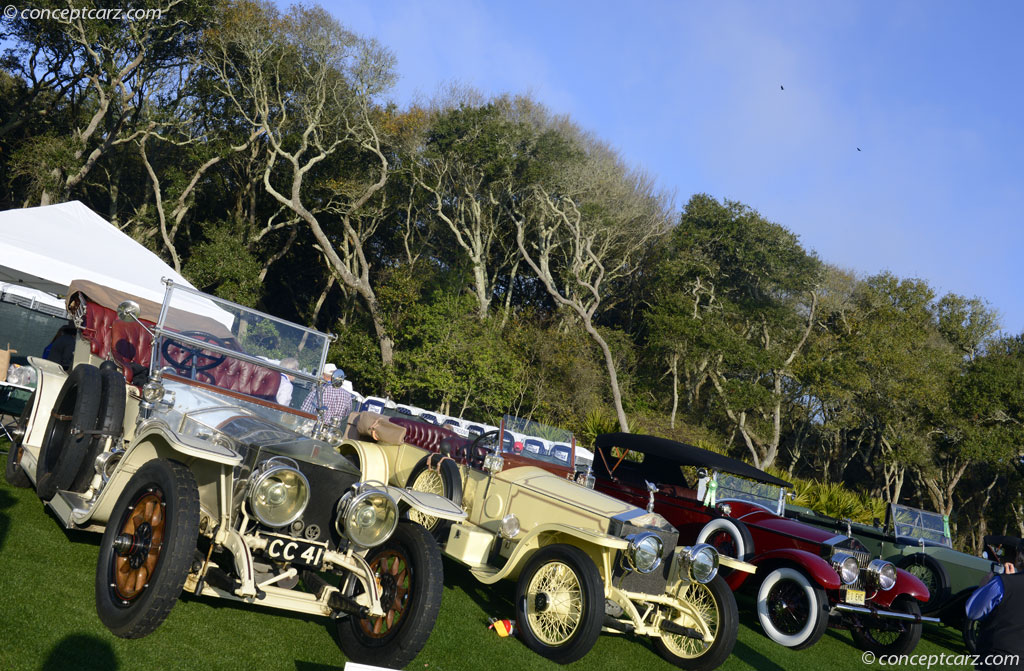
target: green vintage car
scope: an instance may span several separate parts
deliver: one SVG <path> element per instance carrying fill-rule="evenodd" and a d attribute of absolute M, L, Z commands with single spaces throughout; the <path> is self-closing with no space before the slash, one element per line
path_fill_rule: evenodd
<path fill-rule="evenodd" d="M 920 578 L 930 590 L 930 599 L 921 606 L 923 614 L 938 617 L 945 624 L 959 628 L 964 625 L 964 605 L 968 597 L 991 570 L 991 560 L 953 550 L 948 518 L 938 513 L 898 504 L 889 504 L 885 521 L 870 525 L 841 520 L 790 503 L 786 511 L 787 516 L 810 524 L 845 533 L 859 539 L 873 555 L 878 555 Z"/>

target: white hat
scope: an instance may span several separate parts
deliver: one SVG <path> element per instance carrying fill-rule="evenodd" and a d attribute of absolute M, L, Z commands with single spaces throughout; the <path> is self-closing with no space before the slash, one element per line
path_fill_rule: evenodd
<path fill-rule="evenodd" d="M 329 375 L 333 374 L 337 367 L 334 363 L 326 363 L 323 370 L 324 374 Z"/>

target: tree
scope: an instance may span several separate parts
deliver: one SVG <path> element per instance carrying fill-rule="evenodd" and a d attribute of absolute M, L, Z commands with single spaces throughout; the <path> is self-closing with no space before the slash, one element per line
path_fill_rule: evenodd
<path fill-rule="evenodd" d="M 578 136 L 572 139 L 582 151 L 582 158 L 566 164 L 558 179 L 532 182 L 531 187 L 508 200 L 516 229 L 516 242 L 521 255 L 557 305 L 570 311 L 580 320 L 584 329 L 601 349 L 608 373 L 614 406 L 621 430 L 629 431 L 614 357 L 607 341 L 599 331 L 596 317 L 615 282 L 635 271 L 637 259 L 652 241 L 662 236 L 667 228 L 665 196 L 654 189 L 652 181 L 643 174 L 629 171 L 612 151 L 599 143 Z"/>
<path fill-rule="evenodd" d="M 696 195 L 686 205 L 670 242 L 670 259 L 663 271 L 662 285 L 677 286 L 688 324 L 679 334 L 699 334 L 697 359 L 701 361 L 700 374 L 711 382 L 728 422 L 740 435 L 756 466 L 764 468 L 774 465 L 782 438 L 783 406 L 789 401 L 797 363 L 816 319 L 821 267 L 818 259 L 800 246 L 796 236 L 781 226 L 763 219 L 755 210 L 734 201 L 719 202 L 707 195 Z"/>
<path fill-rule="evenodd" d="M 323 8 L 294 7 L 283 16 L 270 4 L 240 1 L 219 15 L 216 29 L 209 31 L 203 63 L 215 73 L 217 88 L 265 144 L 268 158 L 262 177 L 265 191 L 306 225 L 329 262 L 331 273 L 363 299 L 373 323 L 384 367 L 393 364 L 393 335 L 386 330 L 370 276 L 371 264 L 365 248 L 382 218 L 384 189 L 392 167 L 379 128 L 385 115 L 375 100 L 393 81 L 393 57 L 387 50 L 342 28 Z"/>
<path fill-rule="evenodd" d="M 41 205 L 64 201 L 81 185 L 103 157 L 117 147 L 130 143 L 145 132 L 144 113 L 161 91 L 165 73 L 186 68 L 208 5 L 188 0 L 161 0 L 133 5 L 133 10 L 150 10 L 129 21 L 118 18 L 93 18 L 75 10 L 73 3 L 37 3 L 34 8 L 42 10 L 68 10 L 33 19 L 16 16 L 10 33 L 18 43 L 18 57 L 7 60 L 20 66 L 19 71 L 27 85 L 17 107 L 40 114 L 58 107 L 71 127 L 29 139 L 16 155 L 12 171 L 30 178 Z M 1 130 L 8 134 L 24 121 L 7 122 Z M 47 100 L 41 109 L 36 103 Z"/>

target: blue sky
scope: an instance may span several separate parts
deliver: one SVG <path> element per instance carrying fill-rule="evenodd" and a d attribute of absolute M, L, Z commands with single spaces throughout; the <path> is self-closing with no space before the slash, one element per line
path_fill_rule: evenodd
<path fill-rule="evenodd" d="M 677 210 L 697 191 L 740 201 L 794 232 L 825 261 L 867 276 L 887 269 L 901 277 L 922 277 L 938 292 L 981 297 L 1000 312 L 1006 332 L 1024 333 L 1024 298 L 1018 286 L 1018 258 L 1024 251 L 1024 39 L 1024 2 L 610 2 L 403 0 L 338 0 L 323 3 L 347 28 L 381 42 L 396 54 L 400 78 L 391 95 L 399 105 L 434 95 L 446 83 L 457 82 L 490 94 L 528 92 L 556 113 L 566 114 L 620 151 L 626 161 L 650 172 L 662 187 L 675 193 Z"/>

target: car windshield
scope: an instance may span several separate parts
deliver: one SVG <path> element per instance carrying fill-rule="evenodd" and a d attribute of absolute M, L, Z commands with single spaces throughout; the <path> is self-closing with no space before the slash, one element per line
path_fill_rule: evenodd
<path fill-rule="evenodd" d="M 308 390 L 319 377 L 324 363 L 331 336 L 177 284 L 169 284 L 157 328 L 159 350 L 154 360 L 164 371 L 221 388 L 273 400 L 283 381 Z M 304 399 L 308 391 L 296 389 L 293 397 L 298 403 Z"/>
<path fill-rule="evenodd" d="M 946 518 L 938 513 L 895 504 L 891 504 L 890 513 L 895 535 L 902 539 L 924 542 L 925 544 L 951 547 L 951 540 L 947 528 Z"/>
<path fill-rule="evenodd" d="M 732 474 L 721 472 L 717 472 L 716 477 L 717 485 L 716 500 L 730 499 L 746 501 L 758 505 L 775 514 L 780 514 L 783 490 L 779 486 L 742 478 Z"/>
<path fill-rule="evenodd" d="M 502 452 L 513 453 L 538 461 L 572 467 L 574 458 L 575 440 L 572 432 L 532 420 L 506 415 L 503 419 Z"/>

